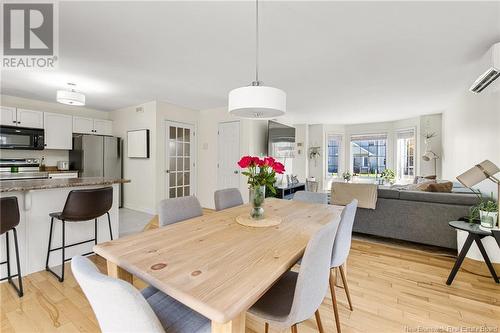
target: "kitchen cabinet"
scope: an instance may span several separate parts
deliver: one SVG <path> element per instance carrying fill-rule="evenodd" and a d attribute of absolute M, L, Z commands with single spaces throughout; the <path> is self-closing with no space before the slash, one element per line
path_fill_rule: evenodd
<path fill-rule="evenodd" d="M 16 108 L 11 107 L 7 107 L 1 106 L 0 109 L 1 114 L 0 115 L 0 124 L 6 126 L 17 126 L 17 123 Z"/>
<path fill-rule="evenodd" d="M 36 128 L 44 128 L 43 123 L 44 118 L 43 116 L 43 112 L 39 111 L 23 109 L 17 108 L 17 125 L 21 127 Z"/>
<path fill-rule="evenodd" d="M 45 143 L 45 149 L 55 149 L 72 150 L 72 129 L 73 117 L 68 115 L 55 113 L 51 113 L 45 112 L 44 115 Z"/>
<path fill-rule="evenodd" d="M 73 117 L 73 132 L 81 134 L 90 134 L 107 135 L 112 136 L 112 121 L 108 120 L 87 118 L 83 117 Z"/>
<path fill-rule="evenodd" d="M 106 135 L 112 135 L 112 121 L 99 119 L 94 119 L 94 132 L 95 134 Z"/>
<path fill-rule="evenodd" d="M 5 107 L 1 107 L 1 125 L 10 126 L 14 126 L 30 128 L 44 128 L 43 123 L 44 119 L 43 112 L 34 110 L 22 109 L 21 108 Z"/>
<path fill-rule="evenodd" d="M 90 118 L 80 117 L 75 116 L 74 118 L 73 116 L 73 133 L 86 134 L 94 134 L 94 119 Z"/>

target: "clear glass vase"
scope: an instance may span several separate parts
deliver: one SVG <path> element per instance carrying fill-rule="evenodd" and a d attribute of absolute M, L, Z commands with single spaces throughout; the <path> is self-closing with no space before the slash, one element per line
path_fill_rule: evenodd
<path fill-rule="evenodd" d="M 251 210 L 250 214 L 253 219 L 262 219 L 264 216 L 264 210 L 263 206 L 265 198 L 265 192 L 266 186 L 256 186 L 250 188 L 250 202 L 252 206 L 252 210 Z"/>

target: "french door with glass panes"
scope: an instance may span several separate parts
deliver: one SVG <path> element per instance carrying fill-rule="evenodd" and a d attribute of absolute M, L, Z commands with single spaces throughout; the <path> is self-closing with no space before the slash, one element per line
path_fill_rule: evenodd
<path fill-rule="evenodd" d="M 166 138 L 167 142 L 166 161 L 166 198 L 176 198 L 195 194 L 195 148 L 196 150 L 195 140 L 194 125 L 190 124 L 178 123 L 166 121 Z"/>

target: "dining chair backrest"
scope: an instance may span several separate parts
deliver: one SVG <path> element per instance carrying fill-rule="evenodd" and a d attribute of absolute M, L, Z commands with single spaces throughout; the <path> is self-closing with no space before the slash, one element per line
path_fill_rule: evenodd
<path fill-rule="evenodd" d="M 311 317 L 320 306 L 325 296 L 328 286 L 330 267 L 331 250 L 332 250 L 336 232 L 339 224 L 339 218 L 336 218 L 323 227 L 312 236 L 307 245 L 301 263 L 295 288 L 294 297 L 291 309 L 286 321 L 289 326 L 303 321 Z"/>
<path fill-rule="evenodd" d="M 310 203 L 325 204 L 329 203 L 328 202 L 328 196 L 326 193 L 322 193 L 305 191 L 298 191 L 294 194 L 293 199 L 294 201 L 298 201 Z"/>
<path fill-rule="evenodd" d="M 158 318 L 140 292 L 130 284 L 124 281 L 113 278 L 100 273 L 95 265 L 87 258 L 80 256 L 72 257 L 71 266 L 75 278 L 89 301 L 98 321 L 102 332 L 152 332 L 156 333 L 165 332 Z"/>
<path fill-rule="evenodd" d="M 337 231 L 335 238 L 332 255 L 331 262 L 331 267 L 337 267 L 343 264 L 346 260 L 350 250 L 352 237 L 352 231 L 358 202 L 355 198 L 352 202 L 345 206 L 342 212 L 341 217 L 340 224 Z"/>
<path fill-rule="evenodd" d="M 201 206 L 198 200 L 195 196 L 187 196 L 183 197 L 161 200 L 159 207 L 159 225 L 164 226 L 200 216 L 203 214 Z"/>
<path fill-rule="evenodd" d="M 18 203 L 17 197 L 13 196 L 9 197 L 0 198 L 0 234 L 3 234 L 8 231 L 14 228 L 19 224 L 20 218 Z"/>
<path fill-rule="evenodd" d="M 226 188 L 228 189 L 223 189 L 215 191 L 214 194 L 215 209 L 218 211 L 237 206 L 243 205 L 243 201 L 241 193 L 239 189 L 235 188 Z"/>

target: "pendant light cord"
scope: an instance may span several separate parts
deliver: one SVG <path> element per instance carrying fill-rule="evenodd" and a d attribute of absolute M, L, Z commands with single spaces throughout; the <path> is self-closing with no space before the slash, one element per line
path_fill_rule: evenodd
<path fill-rule="evenodd" d="M 255 85 L 259 85 L 259 78 L 258 74 L 259 68 L 259 2 L 260 1 L 256 0 L 256 55 L 255 53 L 256 59 L 256 70 L 255 74 L 256 76 Z"/>

